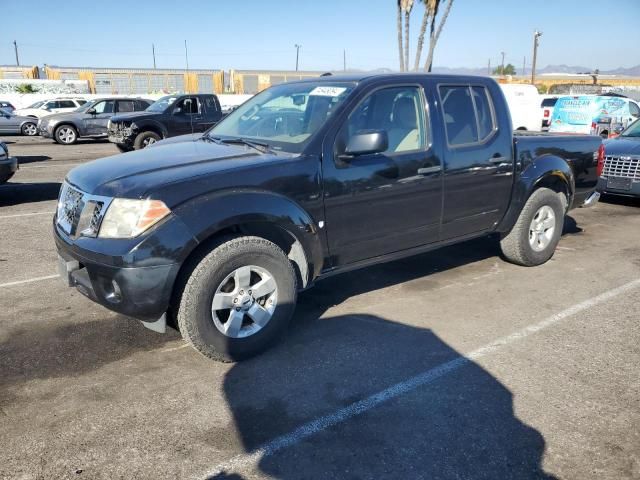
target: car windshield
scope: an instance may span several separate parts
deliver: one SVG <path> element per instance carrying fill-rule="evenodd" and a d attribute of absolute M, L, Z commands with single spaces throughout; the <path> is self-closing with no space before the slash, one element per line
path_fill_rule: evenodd
<path fill-rule="evenodd" d="M 178 96 L 166 96 L 162 97 L 148 107 L 146 111 L 155 112 L 163 112 L 171 105 L 175 102 Z"/>
<path fill-rule="evenodd" d="M 31 109 L 35 109 L 39 107 L 45 103 L 45 101 L 38 101 L 27 107 L 27 108 Z"/>
<path fill-rule="evenodd" d="M 625 137 L 640 137 L 640 120 L 637 120 L 633 123 L 623 131 L 620 135 L 620 136 Z"/>
<path fill-rule="evenodd" d="M 241 138 L 265 144 L 276 150 L 299 154 L 315 132 L 319 130 L 353 90 L 356 84 L 323 81 L 285 84 L 272 87 L 256 95 L 232 112 L 208 133 L 209 137 L 224 140 Z"/>

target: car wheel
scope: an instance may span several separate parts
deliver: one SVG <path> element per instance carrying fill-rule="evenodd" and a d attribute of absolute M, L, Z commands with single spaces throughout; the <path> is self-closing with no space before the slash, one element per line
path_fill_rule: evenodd
<path fill-rule="evenodd" d="M 154 132 L 149 131 L 145 131 L 137 135 L 134 141 L 134 149 L 139 150 L 147 147 L 155 143 L 161 139 L 159 135 Z"/>
<path fill-rule="evenodd" d="M 55 131 L 54 137 L 56 141 L 60 144 L 69 145 L 74 144 L 77 140 L 78 136 L 77 131 L 74 126 L 68 125 L 63 125 L 58 127 Z"/>
<path fill-rule="evenodd" d="M 297 278 L 291 263 L 284 252 L 275 244 L 260 237 L 244 236 L 225 241 L 215 248 L 197 264 L 188 278 L 180 296 L 177 314 L 178 326 L 184 338 L 202 354 L 215 360 L 229 362 L 251 357 L 263 351 L 282 336 L 293 314 L 297 295 Z"/>
<path fill-rule="evenodd" d="M 23 124 L 21 128 L 21 131 L 22 135 L 29 136 L 34 136 L 38 133 L 36 124 L 31 122 L 26 122 L 28 123 Z"/>
<path fill-rule="evenodd" d="M 565 212 L 565 204 L 558 193 L 546 188 L 539 188 L 530 196 L 520 214 L 516 223 L 510 232 L 503 237 L 500 242 L 502 252 L 507 259 L 513 263 L 525 266 L 536 266 L 544 263 L 552 257 L 562 234 Z"/>

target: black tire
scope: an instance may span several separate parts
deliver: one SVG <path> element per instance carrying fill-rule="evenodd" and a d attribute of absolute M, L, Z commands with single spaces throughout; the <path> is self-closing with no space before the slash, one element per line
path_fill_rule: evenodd
<path fill-rule="evenodd" d="M 78 138 L 78 133 L 76 128 L 73 125 L 65 124 L 57 127 L 54 132 L 54 140 L 58 143 L 64 145 L 68 145 L 75 144 Z"/>
<path fill-rule="evenodd" d="M 22 125 L 21 130 L 21 134 L 27 136 L 36 136 L 38 133 L 36 124 L 32 122 L 27 122 Z"/>
<path fill-rule="evenodd" d="M 137 135 L 134 141 L 134 149 L 139 150 L 145 148 L 150 145 L 162 139 L 157 133 L 150 131 L 143 131 Z"/>
<path fill-rule="evenodd" d="M 295 309 L 297 294 L 297 279 L 292 264 L 285 254 L 277 245 L 260 237 L 246 236 L 225 240 L 199 261 L 189 276 L 178 299 L 177 322 L 183 338 L 202 354 L 212 359 L 225 362 L 236 361 L 256 355 L 270 346 L 284 334 Z M 249 336 L 242 338 L 232 338 L 224 334 L 214 323 L 212 311 L 212 304 L 215 292 L 228 276 L 238 269 L 249 265 L 263 268 L 271 274 L 277 286 L 277 305 L 269 321 L 261 329 Z"/>
<path fill-rule="evenodd" d="M 133 148 L 124 145 L 116 144 L 115 144 L 119 151 L 123 153 L 133 151 Z"/>
<path fill-rule="evenodd" d="M 500 244 L 502 252 L 508 261 L 523 266 L 536 266 L 547 262 L 553 255 L 562 234 L 565 212 L 565 202 L 558 193 L 546 188 L 539 188 L 533 192 L 527 201 L 511 231 L 502 237 Z M 537 251 L 530 242 L 531 228 L 534 218 L 541 208 L 546 206 L 550 207 L 555 215 L 554 222 L 554 229 L 547 245 L 541 250 Z"/>

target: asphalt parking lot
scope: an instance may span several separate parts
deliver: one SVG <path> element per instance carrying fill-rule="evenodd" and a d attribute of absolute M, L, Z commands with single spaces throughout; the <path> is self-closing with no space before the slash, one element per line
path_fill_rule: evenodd
<path fill-rule="evenodd" d="M 214 363 L 190 349 L 173 329 L 164 336 L 147 330 L 138 322 L 104 310 L 56 279 L 56 258 L 50 226 L 60 182 L 72 166 L 118 152 L 112 144 L 89 141 L 72 146 L 58 146 L 47 139 L 7 136 L 11 154 L 19 157 L 21 169 L 0 191 L 0 479 L 117 478 L 274 479 L 487 478 L 640 479 L 640 200 L 608 198 L 593 208 L 571 211 L 559 249 L 551 261 L 537 268 L 516 267 L 503 261 L 493 240 L 485 239 L 327 279 L 303 294 L 288 338 L 266 354 L 239 364 Z"/>

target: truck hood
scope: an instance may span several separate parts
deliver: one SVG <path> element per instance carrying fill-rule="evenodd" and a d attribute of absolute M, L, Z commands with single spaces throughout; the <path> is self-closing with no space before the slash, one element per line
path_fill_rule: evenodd
<path fill-rule="evenodd" d="M 604 141 L 606 155 L 640 155 L 640 137 L 619 137 L 612 139 Z"/>
<path fill-rule="evenodd" d="M 243 169 L 285 159 L 288 155 L 280 155 L 262 154 L 248 147 L 240 145 L 221 145 L 206 141 L 171 143 L 141 150 L 104 158 L 82 165 L 71 170 L 67 176 L 67 181 L 81 190 L 91 194 L 112 197 L 131 198 L 162 197 L 162 187 L 170 183 L 185 182 L 197 177 L 211 176 L 237 169 Z"/>
<path fill-rule="evenodd" d="M 112 123 L 118 122 L 135 121 L 136 119 L 157 117 L 157 116 L 163 115 L 163 112 L 136 111 L 138 112 L 132 112 L 120 114 L 115 115 L 110 118 Z"/>

